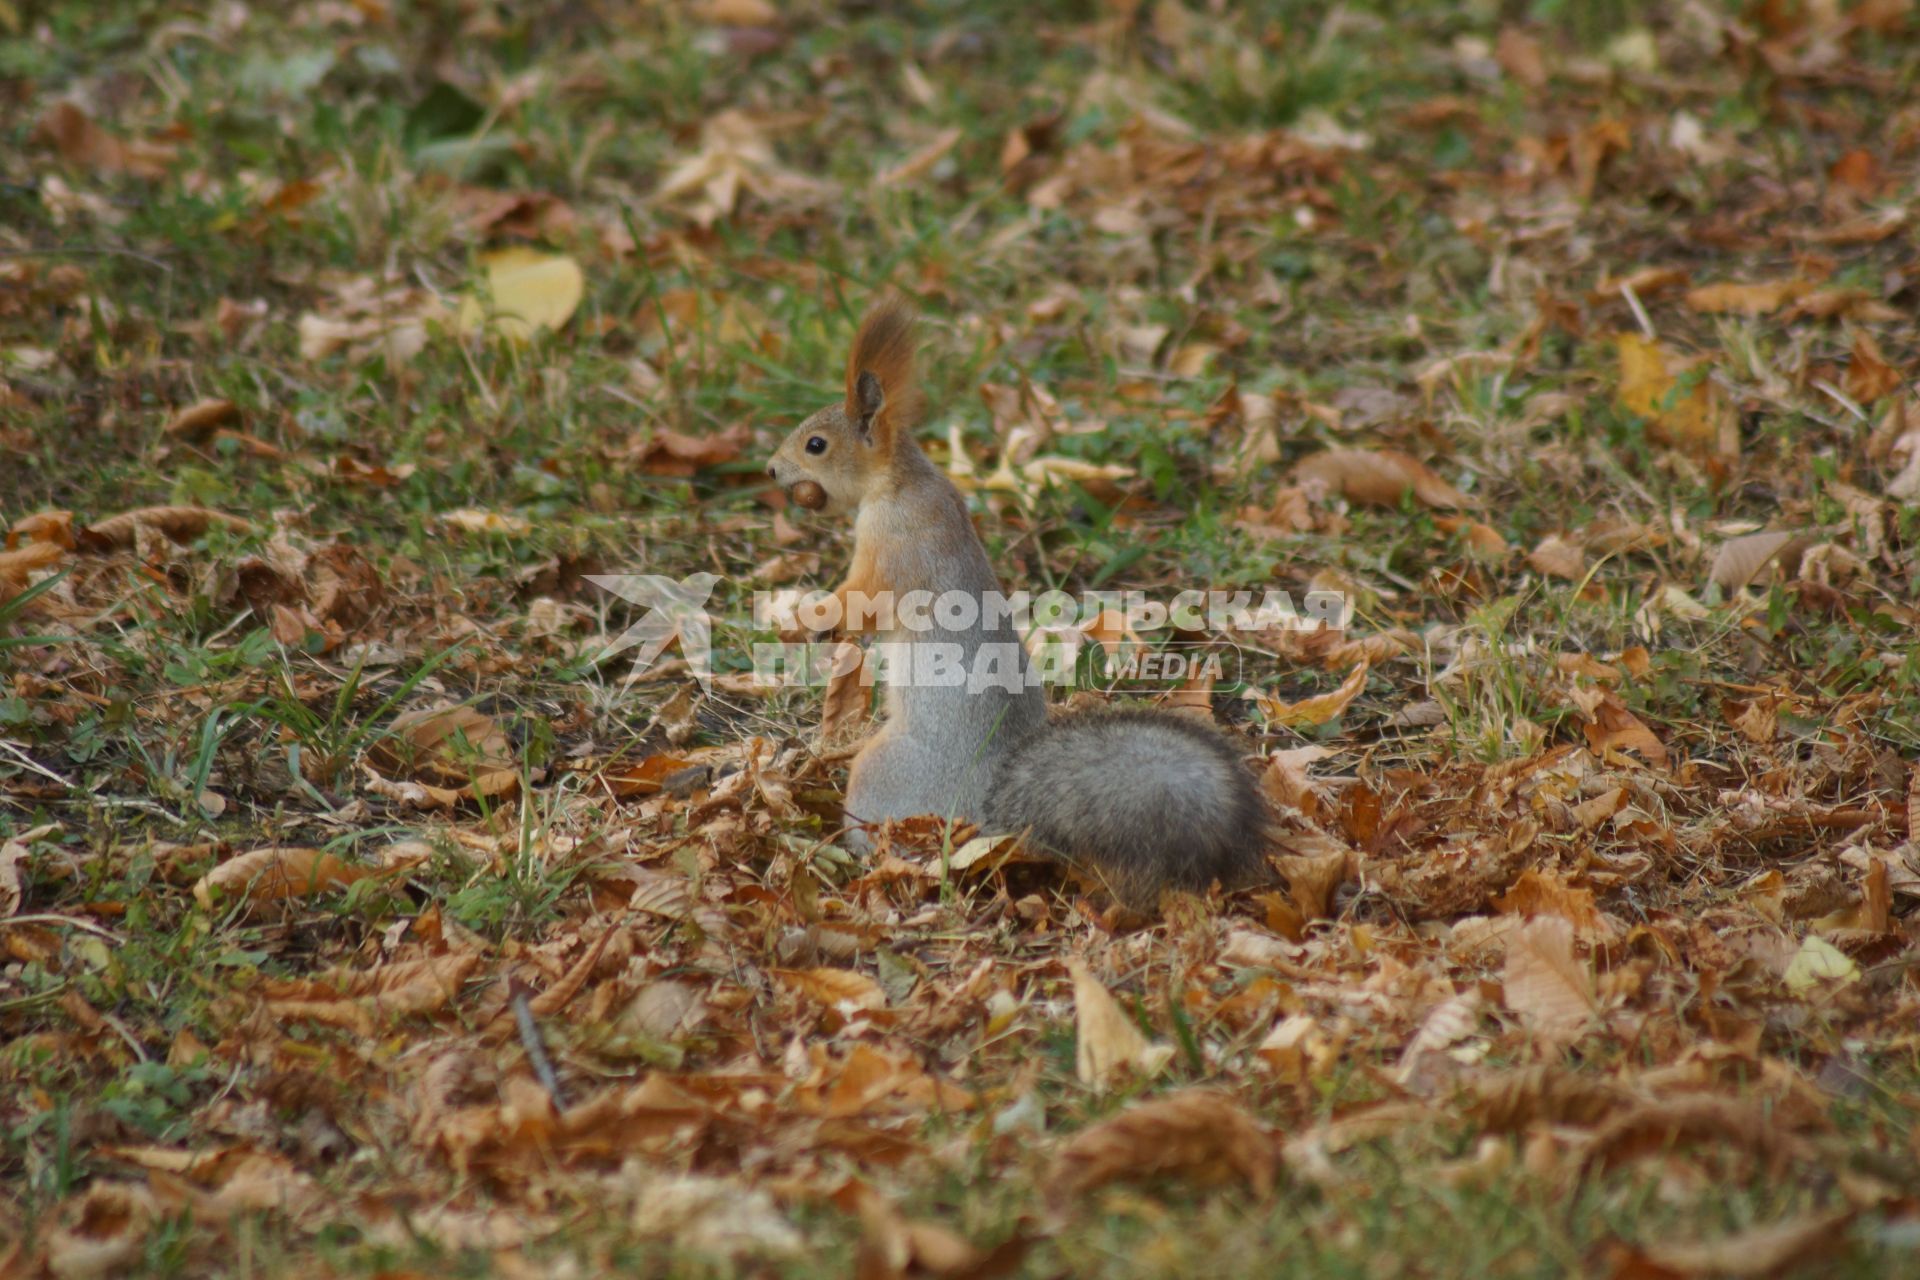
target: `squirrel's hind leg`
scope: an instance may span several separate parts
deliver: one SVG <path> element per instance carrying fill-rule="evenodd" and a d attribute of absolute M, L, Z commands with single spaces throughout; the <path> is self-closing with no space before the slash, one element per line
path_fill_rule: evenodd
<path fill-rule="evenodd" d="M 922 742 L 894 732 L 891 725 L 882 728 L 853 761 L 846 794 L 845 813 L 849 827 L 846 842 L 854 852 L 865 854 L 872 847 L 868 829 L 888 819 L 927 815 L 978 822 L 983 817 L 984 787 L 964 785 L 969 780 L 953 777 L 953 762 Z"/>

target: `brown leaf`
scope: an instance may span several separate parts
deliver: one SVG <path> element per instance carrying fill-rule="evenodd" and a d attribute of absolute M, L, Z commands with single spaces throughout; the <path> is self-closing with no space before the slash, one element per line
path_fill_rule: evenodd
<path fill-rule="evenodd" d="M 491 717 L 467 706 L 445 706 L 406 712 L 393 720 L 389 733 L 370 749 L 371 760 L 390 778 L 405 778 L 473 798 L 509 795 L 519 786 L 519 771 L 507 735 Z"/>
<path fill-rule="evenodd" d="M 1557 915 L 1539 915 L 1510 934 L 1502 980 L 1505 1002 L 1534 1033 L 1550 1044 L 1568 1043 L 1584 1029 L 1596 1010 L 1591 970 L 1574 954 L 1572 921 Z"/>
<path fill-rule="evenodd" d="M 1749 1151 L 1773 1165 L 1807 1153 L 1808 1144 L 1784 1126 L 1781 1115 L 1764 1100 L 1706 1094 L 1689 1095 L 1643 1104 L 1618 1112 L 1602 1125 L 1585 1152 L 1583 1164 L 1586 1172 L 1603 1172 L 1641 1156 L 1664 1155 L 1686 1145 L 1698 1143 Z"/>
<path fill-rule="evenodd" d="M 178 411 L 163 427 L 163 433 L 174 438 L 197 442 L 239 418 L 239 409 L 232 401 L 223 399 L 203 399 Z"/>
<path fill-rule="evenodd" d="M 30 514 L 15 521 L 6 535 L 5 545 L 6 549 L 15 549 L 25 544 L 48 543 L 70 551 L 76 546 L 72 512 L 63 510 L 50 510 Z"/>
<path fill-rule="evenodd" d="M 1502 559 L 1508 555 L 1510 547 L 1506 539 L 1494 528 L 1479 521 L 1457 516 L 1437 516 L 1434 521 L 1436 528 L 1447 535 L 1463 537 L 1469 550 L 1475 555 L 1489 559 Z M 1301 529 L 1311 528 L 1309 523 L 1296 526 Z"/>
<path fill-rule="evenodd" d="M 1582 932 L 1599 931 L 1603 923 L 1592 890 L 1572 886 L 1555 874 L 1529 867 L 1505 894 L 1493 902 L 1500 912 L 1531 918 L 1542 915 L 1555 915 L 1566 919 Z"/>
<path fill-rule="evenodd" d="M 32 542 L 14 550 L 0 551 L 0 602 L 26 588 L 29 572 L 51 566 L 63 558 L 64 552 L 59 545 L 49 542 Z"/>
<path fill-rule="evenodd" d="M 771 974 L 789 988 L 829 1008 L 848 1008 L 859 1011 L 871 1011 L 885 1008 L 887 1002 L 884 991 L 874 979 L 857 970 L 828 967 L 821 967 L 803 970 L 770 970 Z"/>
<path fill-rule="evenodd" d="M 1495 45 L 1495 57 L 1501 68 L 1530 89 L 1539 89 L 1546 85 L 1548 77 L 1539 42 L 1518 27 L 1508 26 L 1501 29 Z"/>
<path fill-rule="evenodd" d="M 168 145 L 145 142 L 129 142 L 113 136 L 92 120 L 82 108 L 68 100 L 54 103 L 41 118 L 33 134 L 36 140 L 54 146 L 67 162 L 104 174 L 124 173 L 144 180 L 162 177 L 176 157 L 176 149 Z"/>
<path fill-rule="evenodd" d="M 191 891 L 203 909 L 212 909 L 217 894 L 258 904 L 312 896 L 350 884 L 377 873 L 371 868 L 347 864 L 334 855 L 312 847 L 275 847 L 252 850 L 221 863 L 195 883 Z"/>
<path fill-rule="evenodd" d="M 1169 1046 L 1150 1044 L 1084 962 L 1076 956 L 1068 965 L 1073 981 L 1076 1013 L 1076 1073 L 1081 1082 L 1097 1090 L 1104 1089 L 1122 1070 L 1131 1069 L 1145 1076 L 1154 1073 L 1166 1062 L 1171 1053 Z"/>
<path fill-rule="evenodd" d="M 1828 178 L 1835 186 L 1864 197 L 1875 195 L 1881 183 L 1881 170 L 1877 159 L 1865 149 L 1855 148 L 1845 153 L 1828 168 Z"/>
<path fill-rule="evenodd" d="M 690 478 L 704 470 L 738 459 L 750 441 L 750 430 L 746 423 L 739 422 L 717 434 L 704 436 L 688 435 L 659 427 L 638 451 L 638 464 L 646 474 Z"/>
<path fill-rule="evenodd" d="M 1659 1269 L 1663 1274 L 1682 1277 L 1768 1277 L 1793 1268 L 1807 1267 L 1838 1252 L 1845 1242 L 1844 1230 L 1857 1211 L 1851 1209 L 1766 1223 L 1717 1239 L 1674 1241 L 1642 1246 L 1637 1251 L 1638 1259 Z"/>
<path fill-rule="evenodd" d="M 1718 548 L 1709 571 L 1709 581 L 1728 594 L 1739 591 L 1755 578 L 1759 572 L 1777 559 L 1798 560 L 1798 551 L 1808 545 L 1809 539 L 1791 532 L 1774 531 L 1749 534 L 1730 539 Z"/>
<path fill-rule="evenodd" d="M 1283 844 L 1293 852 L 1275 858 L 1275 863 L 1286 878 L 1291 896 L 1300 913 L 1305 920 L 1323 919 L 1330 916 L 1334 895 L 1347 878 L 1352 860 L 1350 852 L 1335 839 L 1310 832 L 1287 837 Z"/>
<path fill-rule="evenodd" d="M 1528 565 L 1543 575 L 1578 582 L 1586 573 L 1585 555 L 1580 545 L 1556 535 L 1547 535 L 1527 557 Z"/>
<path fill-rule="evenodd" d="M 1695 311 L 1710 314 L 1733 313 L 1757 316 L 1771 313 L 1796 300 L 1810 291 L 1811 286 L 1802 280 L 1751 283 L 1723 282 L 1701 286 L 1689 291 L 1686 296 L 1687 305 Z"/>
<path fill-rule="evenodd" d="M 1877 343 L 1864 329 L 1854 332 L 1850 361 L 1845 375 L 1844 390 L 1862 404 L 1869 404 L 1900 388 L 1904 381 L 1903 375 L 1886 361 Z"/>
<path fill-rule="evenodd" d="M 1073 1198 L 1118 1180 L 1177 1178 L 1209 1186 L 1238 1178 L 1263 1198 L 1271 1193 L 1278 1161 L 1277 1147 L 1263 1125 L 1223 1092 L 1196 1088 L 1137 1103 L 1123 1112 L 1074 1136 L 1057 1151 L 1046 1183 L 1050 1198 Z"/>
<path fill-rule="evenodd" d="M 1569 692 L 1572 699 L 1588 718 L 1583 731 L 1591 750 L 1599 756 L 1614 750 L 1636 752 L 1656 767 L 1665 768 L 1669 756 L 1664 744 L 1611 690 L 1574 686 Z"/>
<path fill-rule="evenodd" d="M 21 868 L 30 855 L 26 844 L 10 840 L 0 845 L 0 921 L 17 912 L 23 900 L 24 889 Z"/>
<path fill-rule="evenodd" d="M 957 145 L 964 135 L 963 130 L 955 127 L 943 130 L 929 142 L 898 163 L 882 171 L 875 179 L 875 185 L 882 187 L 894 187 L 909 184 L 927 173 Z"/>
<path fill-rule="evenodd" d="M 1392 449 L 1370 450 L 1335 448 L 1306 456 L 1294 466 L 1293 475 L 1297 482 L 1315 481 L 1352 501 L 1391 507 L 1398 506 L 1409 492 L 1426 506 L 1437 508 L 1459 508 L 1476 506 L 1476 501 L 1451 485 L 1411 455 Z"/>
<path fill-rule="evenodd" d="M 127 511 L 87 527 L 78 533 L 76 540 L 80 549 L 91 552 L 134 548 L 141 529 L 152 530 L 177 543 L 187 543 L 202 535 L 210 528 L 218 527 L 242 535 L 252 532 L 253 527 L 248 521 L 204 508 L 180 506 L 158 506 Z"/>

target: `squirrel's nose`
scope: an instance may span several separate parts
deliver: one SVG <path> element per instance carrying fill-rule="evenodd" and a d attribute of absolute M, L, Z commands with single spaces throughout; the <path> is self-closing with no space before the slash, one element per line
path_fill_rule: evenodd
<path fill-rule="evenodd" d="M 777 479 L 777 475 L 776 470 L 773 464 L 769 463 L 766 469 L 766 475 L 771 479 Z"/>

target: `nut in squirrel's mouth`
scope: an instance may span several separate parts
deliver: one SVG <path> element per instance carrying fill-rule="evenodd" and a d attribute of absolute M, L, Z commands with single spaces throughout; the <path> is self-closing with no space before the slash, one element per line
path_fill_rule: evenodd
<path fill-rule="evenodd" d="M 827 495 L 823 487 L 814 480 L 799 480 L 785 488 L 790 499 L 802 508 L 811 511 L 821 511 L 827 504 Z"/>

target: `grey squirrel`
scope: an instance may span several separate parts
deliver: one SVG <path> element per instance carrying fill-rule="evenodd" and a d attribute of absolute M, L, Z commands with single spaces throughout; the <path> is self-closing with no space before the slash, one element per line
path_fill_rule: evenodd
<path fill-rule="evenodd" d="M 886 721 L 854 758 L 845 803 L 847 815 L 861 825 L 920 814 L 968 820 L 991 832 L 1016 834 L 1096 875 L 1124 904 L 1149 908 L 1165 889 L 1203 890 L 1216 881 L 1230 888 L 1263 876 L 1267 811 L 1253 778 L 1223 734 L 1179 715 L 1147 710 L 1108 710 L 1049 718 L 1042 687 L 1025 679 L 978 685 L 917 679 L 912 661 L 886 671 Z M 975 617 L 942 618 L 936 609 L 914 620 L 863 610 L 869 599 L 958 592 L 980 600 L 1001 590 L 959 493 L 911 435 L 923 400 L 914 373 L 913 321 L 902 303 L 889 297 L 864 317 L 847 367 L 845 400 L 809 415 L 780 445 L 766 471 L 802 507 L 830 514 L 855 512 L 852 566 L 837 596 L 843 634 L 869 633 L 914 657 L 916 647 L 943 646 L 966 670 L 994 646 L 990 659 L 1009 658 L 1024 678 L 1027 660 L 1011 618 L 982 608 Z"/>

